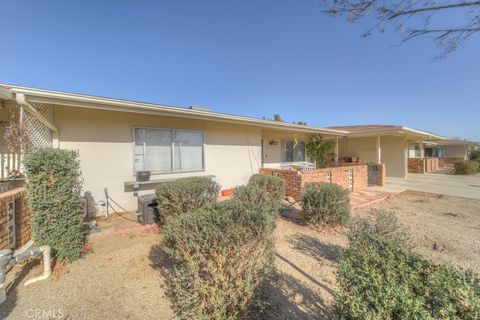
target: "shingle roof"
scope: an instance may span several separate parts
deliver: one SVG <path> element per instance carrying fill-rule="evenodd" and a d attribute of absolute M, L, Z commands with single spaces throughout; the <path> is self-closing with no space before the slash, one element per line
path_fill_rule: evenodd
<path fill-rule="evenodd" d="M 480 143 L 478 142 L 465 140 L 457 139 L 445 139 L 440 141 L 436 144 L 441 145 L 466 145 L 464 144 L 473 145 L 480 145 Z"/>

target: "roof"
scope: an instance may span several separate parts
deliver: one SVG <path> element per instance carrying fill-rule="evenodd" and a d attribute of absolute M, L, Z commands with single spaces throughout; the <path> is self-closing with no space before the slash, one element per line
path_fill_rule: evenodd
<path fill-rule="evenodd" d="M 436 144 L 445 146 L 452 145 L 480 145 L 480 142 L 471 141 L 458 139 L 445 139 L 440 141 Z"/>
<path fill-rule="evenodd" d="M 302 133 L 308 133 L 335 136 L 345 136 L 347 132 L 330 128 L 325 128 L 287 123 L 249 117 L 188 108 L 136 101 L 118 99 L 73 93 L 20 86 L 4 84 L 0 84 L 0 86 L 14 94 L 24 94 L 29 102 L 45 103 L 50 104 L 116 111 L 140 113 L 176 117 L 189 118 L 219 122 L 247 125 L 269 129 Z"/>
<path fill-rule="evenodd" d="M 372 124 L 368 125 L 363 125 L 341 126 L 332 126 L 326 128 L 338 130 L 347 131 L 349 137 L 365 137 L 381 135 L 403 135 L 413 139 L 430 140 L 439 140 L 444 139 L 443 137 L 433 133 L 427 131 L 419 130 L 400 125 L 389 125 Z"/>

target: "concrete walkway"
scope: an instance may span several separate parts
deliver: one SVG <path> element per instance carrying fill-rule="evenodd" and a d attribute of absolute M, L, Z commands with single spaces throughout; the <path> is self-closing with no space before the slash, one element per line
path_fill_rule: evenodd
<path fill-rule="evenodd" d="M 416 174 L 409 174 L 407 178 L 399 178 L 387 177 L 385 187 L 374 187 L 369 189 L 394 193 L 402 192 L 408 190 L 424 192 L 461 197 L 476 199 L 480 199 L 480 175 L 468 176 L 456 175 L 448 174 L 444 172 L 440 172 L 436 173 Z"/>

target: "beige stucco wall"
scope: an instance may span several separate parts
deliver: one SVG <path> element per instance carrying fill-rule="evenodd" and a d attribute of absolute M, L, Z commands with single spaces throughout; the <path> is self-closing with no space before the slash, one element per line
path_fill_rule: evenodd
<path fill-rule="evenodd" d="M 381 152 L 381 162 L 385 164 L 386 170 L 386 176 L 397 177 L 406 177 L 407 159 L 407 149 L 405 139 L 406 138 L 394 136 L 380 136 Z M 359 157 L 362 163 L 376 162 L 376 137 L 368 137 L 366 138 L 348 138 L 340 139 L 339 144 L 339 152 L 340 158 L 348 156 L 349 157 L 354 156 Z"/>
<path fill-rule="evenodd" d="M 442 146 L 441 149 L 442 147 L 444 153 L 444 157 L 451 158 L 457 158 L 466 157 L 466 147 L 463 145 L 456 145 L 454 146 Z"/>
<path fill-rule="evenodd" d="M 283 132 L 271 131 L 262 131 L 263 147 L 263 155 L 264 167 L 271 168 L 277 168 L 282 164 L 281 156 L 282 140 L 295 140 L 299 141 L 306 142 L 309 136 L 305 134 L 296 134 Z M 270 141 L 275 141 L 278 143 L 275 145 L 270 145 Z M 308 157 L 309 156 L 305 155 L 306 161 L 309 161 Z"/>
<path fill-rule="evenodd" d="M 54 112 L 54 122 L 60 132 L 59 141 L 60 148 L 78 150 L 80 154 L 81 167 L 84 180 L 84 189 L 92 192 L 96 202 L 104 197 L 104 188 L 108 188 L 109 195 L 127 210 L 137 210 L 137 200 L 130 189 L 124 187 L 124 182 L 136 180 L 133 173 L 133 127 L 137 126 L 199 130 L 203 130 L 205 135 L 205 172 L 189 173 L 171 173 L 151 176 L 154 179 L 180 177 L 192 175 L 214 175 L 216 180 L 221 184 L 222 189 L 234 187 L 246 183 L 251 175 L 258 172 L 261 162 L 261 130 L 253 127 L 218 123 L 189 119 L 146 115 L 131 113 L 57 106 Z M 154 193 L 154 186 L 145 186 L 139 195 Z"/>

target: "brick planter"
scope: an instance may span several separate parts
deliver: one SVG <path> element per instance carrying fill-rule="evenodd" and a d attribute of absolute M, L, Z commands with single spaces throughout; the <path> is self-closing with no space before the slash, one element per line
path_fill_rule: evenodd
<path fill-rule="evenodd" d="M 367 165 L 351 165 L 349 166 L 344 166 L 323 168 L 312 170 L 289 170 L 273 168 L 260 168 L 260 173 L 276 176 L 286 180 L 286 195 L 292 197 L 296 200 L 300 199 L 303 188 L 307 183 L 316 182 L 329 182 L 338 184 L 343 188 L 349 190 L 351 186 L 351 191 L 362 191 L 368 189 L 368 174 Z M 350 187 L 350 176 L 351 174 L 352 183 Z"/>
<path fill-rule="evenodd" d="M 0 193 L 0 249 L 5 249 L 9 247 L 8 234 L 8 204 L 14 201 L 15 203 L 15 249 L 16 249 L 27 243 L 32 238 L 31 221 L 31 211 L 27 199 L 27 191 L 23 188 L 15 188 L 17 189 L 10 190 L 6 192 Z"/>

